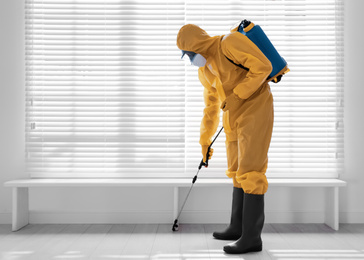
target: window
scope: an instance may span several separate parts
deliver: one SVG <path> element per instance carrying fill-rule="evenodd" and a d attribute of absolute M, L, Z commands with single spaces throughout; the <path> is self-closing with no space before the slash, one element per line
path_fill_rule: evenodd
<path fill-rule="evenodd" d="M 268 177 L 337 177 L 342 170 L 343 144 L 343 1 L 333 0 L 307 1 L 303 0 L 229 1 L 187 0 L 183 1 L 153 0 L 136 1 L 108 0 L 99 1 L 73 0 L 26 0 L 26 139 L 27 171 L 31 177 L 78 177 L 192 177 L 201 159 L 199 141 L 199 128 L 203 107 L 202 86 L 197 79 L 197 69 L 180 60 L 181 53 L 176 46 L 176 36 L 180 27 L 187 23 L 195 23 L 212 35 L 227 34 L 232 26 L 243 19 L 248 19 L 261 26 L 281 54 L 286 59 L 291 70 L 279 84 L 271 83 L 275 106 L 275 125 L 269 153 Z M 214 145 L 215 152 L 209 168 L 199 176 L 225 177 L 226 163 L 223 133 Z"/>

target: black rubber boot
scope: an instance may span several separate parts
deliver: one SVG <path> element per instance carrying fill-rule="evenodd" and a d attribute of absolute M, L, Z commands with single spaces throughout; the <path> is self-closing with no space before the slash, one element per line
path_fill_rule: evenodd
<path fill-rule="evenodd" d="M 242 214 L 243 210 L 244 192 L 242 188 L 233 187 L 232 205 L 231 218 L 229 227 L 224 231 L 222 232 L 214 232 L 213 235 L 214 238 L 222 240 L 236 240 L 240 238 L 242 234 Z"/>
<path fill-rule="evenodd" d="M 264 195 L 259 195 L 249 194 L 245 193 L 244 197 L 243 220 L 243 228 L 244 232 L 240 238 L 240 239 L 235 242 L 224 247 L 224 251 L 229 254 L 239 254 L 251 252 L 255 252 L 262 251 L 262 245 L 261 234 L 264 224 L 264 218 L 265 220 L 264 211 Z"/>

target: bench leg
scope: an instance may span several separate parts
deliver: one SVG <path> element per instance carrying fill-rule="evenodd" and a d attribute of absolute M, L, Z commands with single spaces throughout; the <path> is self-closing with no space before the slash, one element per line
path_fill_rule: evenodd
<path fill-rule="evenodd" d="M 326 199 L 325 220 L 325 224 L 332 228 L 332 229 L 337 230 L 339 229 L 339 187 L 328 187 L 326 190 Z"/>
<path fill-rule="evenodd" d="M 16 231 L 29 224 L 29 204 L 28 187 L 14 187 L 13 190 L 12 212 L 12 231 Z"/>
<path fill-rule="evenodd" d="M 173 207 L 174 205 L 173 212 L 173 221 L 177 218 L 179 211 L 178 213 L 179 209 L 179 187 L 174 187 L 174 203 Z"/>

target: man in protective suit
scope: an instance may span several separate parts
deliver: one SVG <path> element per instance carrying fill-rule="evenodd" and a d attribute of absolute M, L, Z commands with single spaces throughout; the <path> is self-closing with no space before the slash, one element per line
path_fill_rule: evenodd
<path fill-rule="evenodd" d="M 262 251 L 262 245 L 261 234 L 264 223 L 264 195 L 267 191 L 268 183 L 265 175 L 267 168 L 268 159 L 267 155 L 271 139 L 273 124 L 273 98 L 267 79 L 272 70 L 272 66 L 270 62 L 257 46 L 235 28 L 230 34 L 211 37 L 201 28 L 192 24 L 187 24 L 180 29 L 177 38 L 177 45 L 184 55 L 188 55 L 192 63 L 199 67 L 198 72 L 199 79 L 204 87 L 204 97 L 205 107 L 200 129 L 200 143 L 204 160 L 212 156 L 213 149 L 207 154 L 208 148 L 219 123 L 220 107 L 223 111 L 223 124 L 226 135 L 226 147 L 228 168 L 225 174 L 233 180 L 233 189 L 232 210 L 230 224 L 227 229 L 222 232 L 214 232 L 213 236 L 217 239 L 238 241 L 224 246 L 225 253 L 235 254 Z"/>

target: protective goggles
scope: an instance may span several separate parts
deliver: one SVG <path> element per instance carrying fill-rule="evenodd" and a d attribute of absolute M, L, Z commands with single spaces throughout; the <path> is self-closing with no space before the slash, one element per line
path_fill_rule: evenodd
<path fill-rule="evenodd" d="M 189 58 L 192 63 L 194 56 L 197 54 L 195 53 L 190 51 L 186 51 L 182 50 L 182 55 L 181 59 L 183 59 L 184 55 L 187 55 Z"/>

